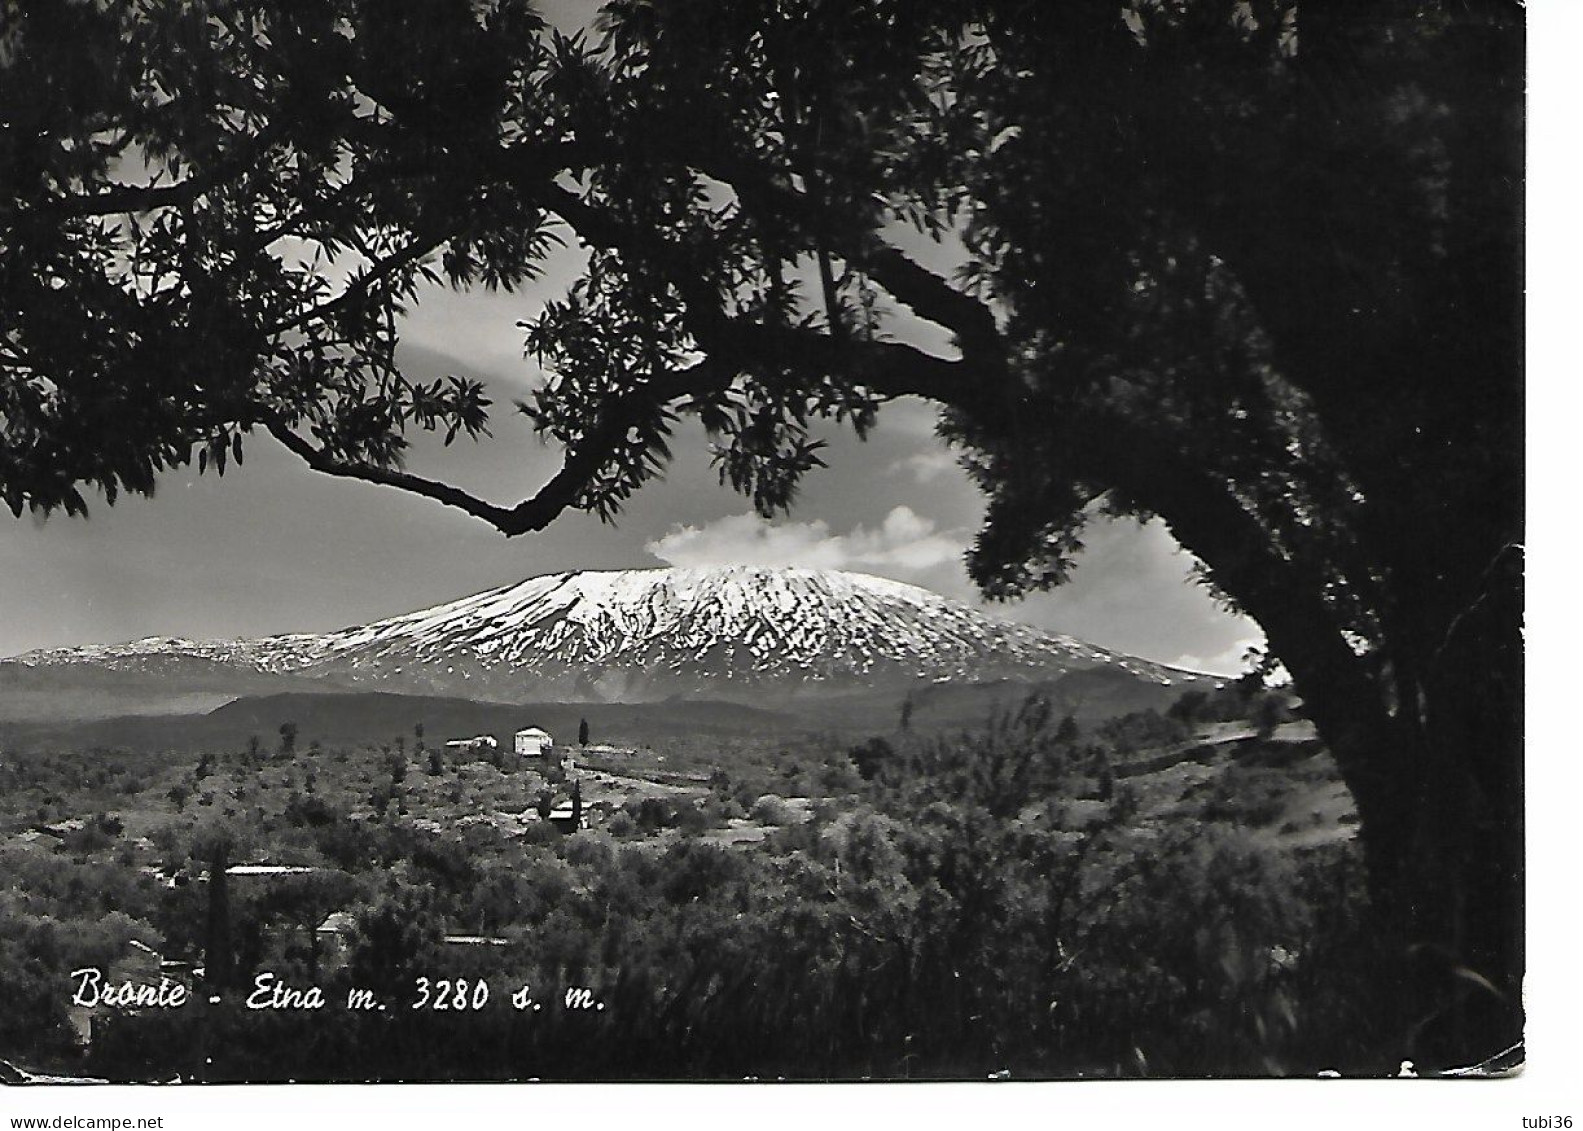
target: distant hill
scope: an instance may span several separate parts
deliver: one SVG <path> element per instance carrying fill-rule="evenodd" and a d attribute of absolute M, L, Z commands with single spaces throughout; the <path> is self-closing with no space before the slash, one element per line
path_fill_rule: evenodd
<path fill-rule="evenodd" d="M 1005 679 L 989 682 L 920 683 L 907 690 L 861 691 L 820 700 L 816 705 L 791 704 L 781 708 L 807 720 L 810 726 L 882 732 L 899 727 L 904 702 L 910 701 L 908 720 L 911 729 L 923 731 L 979 729 L 997 714 L 1017 707 L 1034 695 L 1048 699 L 1056 716 L 1071 714 L 1077 722 L 1086 724 L 1141 711 L 1167 709 L 1187 688 L 1138 679 L 1127 671 L 1106 667 L 1071 671 L 1052 679 L 1036 681 Z"/>
<path fill-rule="evenodd" d="M 90 662 L 32 665 L 16 659 L 0 661 L 0 722 L 60 723 L 138 715 L 201 715 L 242 696 L 299 692 L 332 695 L 348 690 L 333 683 L 304 676 L 244 669 L 219 661 L 183 655 L 150 658 L 138 666 L 111 666 Z"/>
<path fill-rule="evenodd" d="M 597 740 L 639 745 L 679 737 L 758 739 L 825 732 L 865 736 L 898 730 L 904 702 L 910 699 L 909 726 L 916 732 L 975 730 L 1036 694 L 1049 700 L 1056 716 L 1069 714 L 1085 725 L 1141 710 L 1165 710 L 1182 689 L 1149 683 L 1112 669 L 1089 669 L 1041 682 L 1003 680 L 991 683 L 919 684 L 908 690 L 868 690 L 814 700 L 792 700 L 772 709 L 728 702 L 679 698 L 655 703 L 557 703 L 501 704 L 447 697 L 336 689 L 243 697 L 201 713 L 141 714 L 90 720 L 0 720 L 0 744 L 25 746 L 125 747 L 129 749 L 188 751 L 241 748 L 253 734 L 272 746 L 283 721 L 299 725 L 299 747 L 316 738 L 325 744 L 357 744 L 412 737 L 413 724 L 422 721 L 429 742 L 493 733 L 504 740 L 517 729 L 531 725 L 545 727 L 558 741 L 571 742 L 585 718 Z"/>
<path fill-rule="evenodd" d="M 539 725 L 560 743 L 574 743 L 581 720 L 586 718 L 597 741 L 636 745 L 675 737 L 730 737 L 781 734 L 806 730 L 806 720 L 736 704 L 701 701 L 636 704 L 500 704 L 379 692 L 353 692 L 334 695 L 292 693 L 241 699 L 201 715 L 135 716 L 76 722 L 0 722 L 0 743 L 26 748 L 56 746 L 128 748 L 134 750 L 202 751 L 243 748 L 254 734 L 272 750 L 283 722 L 297 724 L 299 750 L 315 739 L 327 746 L 393 741 L 399 735 L 411 743 L 415 724 L 422 722 L 430 746 L 452 739 L 494 733 L 505 745 L 517 729 Z"/>

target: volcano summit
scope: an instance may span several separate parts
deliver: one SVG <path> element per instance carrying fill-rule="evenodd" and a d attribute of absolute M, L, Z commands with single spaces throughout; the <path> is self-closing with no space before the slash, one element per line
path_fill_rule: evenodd
<path fill-rule="evenodd" d="M 1163 687 L 1194 682 L 1194 674 L 1111 652 L 1072 638 L 991 618 L 970 607 L 918 587 L 862 574 L 808 569 L 727 566 L 707 568 L 566 572 L 540 576 L 421 611 L 324 634 L 292 634 L 247 641 L 199 642 L 167 638 L 29 653 L 0 665 L 33 681 L 90 672 L 159 678 L 168 688 L 193 681 L 217 692 L 234 676 L 241 695 L 274 678 L 335 688 L 447 695 L 492 702 L 643 702 L 679 698 L 729 700 L 757 705 L 863 691 L 898 690 L 924 685 L 1054 681 L 1074 672 L 1100 671 Z"/>

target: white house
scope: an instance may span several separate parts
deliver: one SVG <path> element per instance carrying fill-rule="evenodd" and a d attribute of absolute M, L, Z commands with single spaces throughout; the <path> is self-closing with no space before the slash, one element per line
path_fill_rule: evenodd
<path fill-rule="evenodd" d="M 514 749 L 517 757 L 546 757 L 552 745 L 551 735 L 543 729 L 536 727 L 529 727 L 516 731 L 514 738 Z"/>

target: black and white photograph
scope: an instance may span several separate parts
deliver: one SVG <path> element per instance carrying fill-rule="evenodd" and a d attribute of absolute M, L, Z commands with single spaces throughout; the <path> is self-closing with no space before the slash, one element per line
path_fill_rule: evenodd
<path fill-rule="evenodd" d="M 1525 824 L 1525 238 L 1528 12 L 1514 0 L 298 0 L 11 0 L 0 5 L 0 830 L 0 1081 L 168 1084 L 1206 1080 L 1511 1078 L 1528 1064 Z"/>

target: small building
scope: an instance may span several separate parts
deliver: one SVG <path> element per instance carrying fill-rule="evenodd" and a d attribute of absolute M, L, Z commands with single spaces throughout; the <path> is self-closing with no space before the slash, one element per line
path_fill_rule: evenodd
<path fill-rule="evenodd" d="M 589 828 L 588 812 L 582 800 L 580 785 L 574 782 L 571 799 L 555 804 L 547 815 L 548 822 L 560 832 L 568 833 Z"/>
<path fill-rule="evenodd" d="M 493 735 L 481 735 L 465 739 L 452 740 L 445 743 L 446 748 L 454 753 L 464 757 L 483 758 L 492 758 L 498 750 L 499 742 Z"/>
<path fill-rule="evenodd" d="M 60 840 L 64 840 L 70 834 L 82 831 L 86 826 L 86 821 L 80 818 L 70 818 L 51 823 L 42 823 L 34 826 L 36 830 Z"/>
<path fill-rule="evenodd" d="M 108 987 L 128 987 L 139 996 L 151 998 L 163 992 L 168 986 L 181 985 L 190 990 L 190 979 L 173 976 L 174 972 L 167 969 L 162 955 L 152 947 L 136 939 L 130 939 L 124 953 L 110 963 L 102 973 L 95 971 L 97 981 L 93 984 Z M 137 1012 L 147 1006 L 140 1005 L 81 1004 L 75 994 L 66 1008 L 66 1025 L 71 1038 L 78 1049 L 84 1052 L 91 1047 L 98 1027 L 107 1017 L 122 1013 Z"/>
<path fill-rule="evenodd" d="M 185 886 L 191 879 L 190 874 L 182 866 L 162 865 L 147 865 L 138 868 L 139 874 L 146 876 L 160 885 L 168 889 L 174 889 L 180 886 Z"/>
<path fill-rule="evenodd" d="M 315 931 L 315 938 L 319 948 L 321 969 L 332 971 L 345 964 L 347 959 L 348 939 L 355 926 L 355 919 L 347 910 L 339 910 L 328 915 Z"/>
<path fill-rule="evenodd" d="M 351 913 L 345 910 L 338 910 L 328 915 L 318 927 L 315 932 L 320 935 L 321 939 L 331 937 L 344 937 L 355 925 L 355 920 Z"/>
<path fill-rule="evenodd" d="M 547 757 L 553 743 L 551 735 L 546 731 L 537 727 L 529 727 L 516 731 L 514 738 L 514 752 L 519 757 Z"/>
<path fill-rule="evenodd" d="M 570 832 L 587 828 L 586 819 L 573 802 L 568 801 L 557 804 L 550 810 L 547 819 L 552 826 L 563 832 Z"/>
<path fill-rule="evenodd" d="M 154 948 L 136 939 L 131 939 L 128 944 L 129 948 L 127 966 L 144 975 L 157 975 L 163 967 L 163 956 Z"/>

